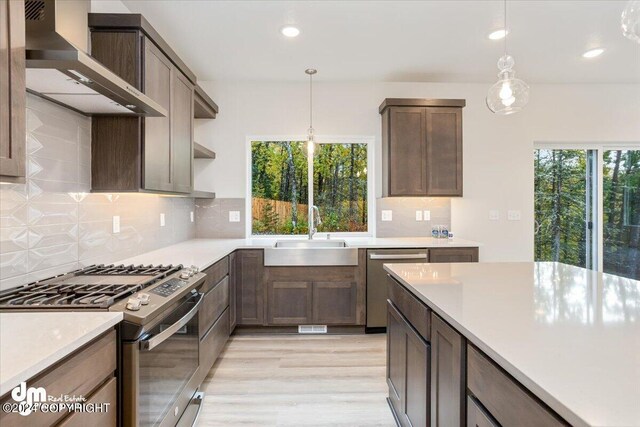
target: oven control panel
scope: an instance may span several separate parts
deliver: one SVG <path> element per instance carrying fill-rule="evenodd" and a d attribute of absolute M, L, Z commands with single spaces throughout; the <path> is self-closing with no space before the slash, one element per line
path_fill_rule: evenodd
<path fill-rule="evenodd" d="M 160 296 L 167 297 L 171 295 L 184 286 L 188 282 L 178 279 L 174 278 L 169 280 L 149 291 L 149 293 L 155 294 Z"/>

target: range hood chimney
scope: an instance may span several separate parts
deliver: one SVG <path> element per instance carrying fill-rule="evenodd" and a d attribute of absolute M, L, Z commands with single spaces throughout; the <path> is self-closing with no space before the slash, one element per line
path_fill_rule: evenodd
<path fill-rule="evenodd" d="M 89 46 L 88 16 L 90 4 L 90 0 L 25 0 L 26 38 L 26 85 L 28 91 L 86 115 L 167 116 L 167 111 L 161 106 L 87 54 Z"/>

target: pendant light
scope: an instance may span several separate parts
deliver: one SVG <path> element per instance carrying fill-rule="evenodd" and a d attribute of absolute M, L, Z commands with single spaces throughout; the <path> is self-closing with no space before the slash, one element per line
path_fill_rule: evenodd
<path fill-rule="evenodd" d="M 309 154 L 313 155 L 315 147 L 314 135 L 313 122 L 313 93 L 312 89 L 313 81 L 313 75 L 317 74 L 317 69 L 306 69 L 305 72 L 309 77 L 309 103 L 310 107 L 309 111 L 310 115 L 310 122 L 307 135 L 307 148 Z"/>
<path fill-rule="evenodd" d="M 508 55 L 507 50 L 507 40 L 509 32 L 507 26 L 507 19 L 506 0 L 504 2 L 504 28 L 505 32 L 504 43 L 504 54 L 498 61 L 498 65 L 499 71 L 498 75 L 499 79 L 489 90 L 486 99 L 487 107 L 493 112 L 497 114 L 507 115 L 519 112 L 528 103 L 529 97 L 529 86 L 522 80 L 515 78 L 514 66 L 515 62 L 512 56 Z"/>
<path fill-rule="evenodd" d="M 624 36 L 640 44 L 640 0 L 630 0 L 622 13 L 621 20 L 621 25 Z"/>

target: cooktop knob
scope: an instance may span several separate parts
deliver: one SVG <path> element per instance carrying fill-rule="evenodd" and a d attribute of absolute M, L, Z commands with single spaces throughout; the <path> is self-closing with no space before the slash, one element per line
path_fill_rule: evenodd
<path fill-rule="evenodd" d="M 186 279 L 190 278 L 192 274 L 191 273 L 189 269 L 184 269 L 180 274 L 180 278 L 182 279 Z"/>
<path fill-rule="evenodd" d="M 132 311 L 137 311 L 140 309 L 141 305 L 141 301 L 137 298 L 129 298 L 126 304 L 126 309 Z"/>
<path fill-rule="evenodd" d="M 199 268 L 196 266 L 195 265 L 191 265 L 190 270 L 191 270 L 193 274 L 195 274 L 199 273 Z"/>
<path fill-rule="evenodd" d="M 137 296 L 137 298 L 140 302 L 143 305 L 147 305 L 149 304 L 150 296 L 148 293 L 139 293 Z"/>

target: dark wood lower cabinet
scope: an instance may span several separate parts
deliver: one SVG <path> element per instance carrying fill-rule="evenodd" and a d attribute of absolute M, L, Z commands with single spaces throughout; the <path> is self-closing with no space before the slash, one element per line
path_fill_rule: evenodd
<path fill-rule="evenodd" d="M 300 281 L 274 281 L 268 283 L 267 287 L 268 299 L 268 323 L 275 325 L 289 325 L 310 324 L 312 320 L 312 283 Z"/>
<path fill-rule="evenodd" d="M 237 301 L 236 292 L 237 269 L 236 258 L 236 253 L 234 252 L 229 255 L 228 259 L 229 267 L 229 329 L 230 335 L 234 331 L 237 323 L 236 314 L 237 307 L 236 306 L 236 299 Z"/>
<path fill-rule="evenodd" d="M 469 395 L 467 398 L 467 427 L 499 427 L 499 424 L 493 420 L 493 419 L 479 403 L 478 401 Z"/>
<path fill-rule="evenodd" d="M 429 422 L 429 386 L 430 352 L 429 346 L 405 319 L 389 300 L 388 303 L 388 321 L 387 332 L 388 336 L 387 349 L 388 356 L 387 369 L 387 381 L 389 388 L 389 398 L 397 420 L 402 426 L 415 427 L 427 426 Z"/>
<path fill-rule="evenodd" d="M 264 306 L 265 297 L 264 284 L 264 252 L 261 248 L 236 251 L 236 314 L 237 324 L 242 325 L 262 325 L 265 323 Z"/>
<path fill-rule="evenodd" d="M 429 250 L 429 263 L 442 263 L 465 262 L 478 262 L 479 256 L 479 251 L 477 247 L 472 247 L 468 248 L 437 248 Z"/>
<path fill-rule="evenodd" d="M 465 340 L 456 330 L 451 327 L 438 316 L 432 313 L 431 334 L 432 357 L 431 362 L 431 427 L 465 426 L 465 403 L 464 399 L 465 393 Z"/>
<path fill-rule="evenodd" d="M 313 300 L 312 321 L 319 324 L 355 324 L 357 304 L 356 298 L 357 286 L 356 282 L 313 282 Z"/>

